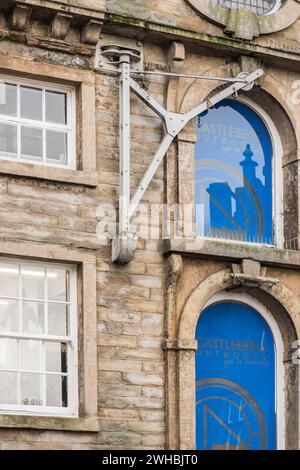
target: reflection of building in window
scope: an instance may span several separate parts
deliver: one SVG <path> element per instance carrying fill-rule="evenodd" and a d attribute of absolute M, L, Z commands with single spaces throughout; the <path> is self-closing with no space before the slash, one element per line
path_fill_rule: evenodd
<path fill-rule="evenodd" d="M 267 127 L 260 117 L 250 108 L 243 103 L 233 100 L 225 100 L 208 112 L 200 116 L 197 128 L 197 142 L 195 147 L 196 167 L 196 193 L 197 215 L 196 219 L 198 235 L 213 238 L 271 244 L 273 243 L 273 199 L 272 176 L 272 162 L 273 148 Z"/>
<path fill-rule="evenodd" d="M 244 183 L 243 187 L 237 187 L 233 193 L 228 183 L 224 182 L 211 183 L 207 189 L 210 196 L 210 209 L 211 231 L 208 235 L 220 238 L 225 237 L 226 239 L 229 231 L 235 231 L 235 236 L 239 239 L 259 242 L 263 238 L 264 228 L 264 216 L 268 211 L 266 188 L 271 185 L 267 181 L 265 186 L 256 175 L 256 167 L 260 166 L 252 158 L 254 155 L 248 143 L 243 154 L 245 159 L 239 163 L 243 169 L 243 179 Z M 232 202 L 232 197 L 236 202 L 236 210 L 233 215 Z"/>
<path fill-rule="evenodd" d="M 216 3 L 221 6 L 227 8 L 233 8 L 235 9 L 240 8 L 245 8 L 249 9 L 259 16 L 265 15 L 277 11 L 283 3 L 281 0 L 215 0 Z"/>

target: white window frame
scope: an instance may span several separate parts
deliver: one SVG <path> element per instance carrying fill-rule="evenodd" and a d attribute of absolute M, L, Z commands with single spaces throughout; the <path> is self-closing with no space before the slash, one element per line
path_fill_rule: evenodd
<path fill-rule="evenodd" d="M 66 375 L 68 379 L 67 387 L 68 407 L 55 407 L 45 406 L 0 404 L 0 414 L 11 414 L 37 416 L 66 417 L 78 418 L 78 333 L 77 310 L 77 269 L 76 265 L 38 261 L 30 261 L 19 258 L 14 258 L 0 257 L 0 265 L 6 263 L 24 266 L 32 269 L 36 267 L 47 269 L 53 269 L 57 268 L 69 270 L 70 274 L 70 301 L 63 302 L 42 299 L 23 299 L 27 301 L 36 301 L 43 302 L 46 307 L 45 316 L 47 319 L 47 303 L 61 303 L 69 305 L 69 314 L 70 332 L 69 336 L 58 336 L 42 334 L 13 333 L 0 331 L 0 338 L 32 340 L 39 340 L 43 342 L 57 342 L 66 343 L 68 348 L 67 353 L 68 368 L 67 373 L 60 373 L 59 375 Z M 23 300 L 22 294 L 21 277 L 19 272 L 18 284 L 19 282 L 18 295 L 18 301 Z M 40 371 L 25 371 L 28 373 L 46 374 L 44 359 L 43 357 L 43 369 Z M 15 300 L 16 298 L 1 296 L 1 299 Z M 1 371 L 12 371 L 12 369 L 1 369 Z M 47 289 L 46 276 L 45 278 L 45 289 Z M 20 372 L 19 366 L 16 372 Z"/>
<path fill-rule="evenodd" d="M 258 115 L 265 125 L 268 131 L 271 142 L 273 152 L 272 157 L 272 205 L 273 244 L 251 242 L 239 240 L 221 238 L 207 237 L 202 234 L 196 237 L 198 240 L 219 242 L 224 243 L 233 243 L 237 245 L 253 247 L 258 246 L 263 246 L 269 248 L 273 248 L 284 249 L 283 208 L 283 171 L 282 167 L 283 159 L 283 145 L 278 131 L 273 121 L 264 109 L 255 102 L 247 97 L 243 96 L 239 96 L 238 101 L 244 104 L 254 111 Z"/>
<path fill-rule="evenodd" d="M 283 5 L 283 1 L 281 0 L 277 0 L 276 3 L 271 11 L 266 14 L 268 15 L 273 14 L 277 12 Z"/>
<path fill-rule="evenodd" d="M 16 116 L 0 115 L 0 124 L 13 124 L 18 126 L 17 131 L 17 156 L 15 157 L 8 153 L 0 152 L 0 160 L 7 160 L 22 163 L 32 164 L 51 167 L 62 168 L 76 169 L 76 112 L 75 91 L 74 87 L 50 83 L 42 81 L 22 78 L 15 76 L 11 76 L 0 74 L 0 81 L 18 86 L 17 101 L 17 114 L 20 115 L 20 86 L 26 86 L 41 89 L 43 93 L 43 116 L 41 121 L 23 118 Z M 51 91 L 65 93 L 67 102 L 66 108 L 67 114 L 67 124 L 62 124 L 47 122 L 45 118 L 45 91 Z M 36 157 L 32 157 L 22 158 L 21 153 L 21 124 L 25 127 L 30 127 L 43 130 L 43 155 L 42 160 Z M 61 132 L 63 131 L 67 133 L 67 162 L 63 163 L 47 162 L 46 157 L 46 130 Z"/>

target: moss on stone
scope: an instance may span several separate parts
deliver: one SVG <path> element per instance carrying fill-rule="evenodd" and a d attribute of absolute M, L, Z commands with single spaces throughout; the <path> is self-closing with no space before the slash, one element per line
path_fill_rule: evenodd
<path fill-rule="evenodd" d="M 146 21 L 141 19 L 135 18 L 137 17 L 119 15 L 110 13 L 106 14 L 105 15 L 105 19 L 109 21 L 114 21 L 125 24 L 137 26 L 138 25 L 145 25 Z"/>
<path fill-rule="evenodd" d="M 119 23 L 130 26 L 139 26 L 142 28 L 159 32 L 163 32 L 169 35 L 206 42 L 227 47 L 242 49 L 252 52 L 256 51 L 256 47 L 253 43 L 243 41 L 236 38 L 232 38 L 219 36 L 176 27 L 171 25 L 167 25 L 160 23 L 151 22 L 130 16 L 126 16 L 109 13 L 105 15 L 105 20 L 108 21 Z"/>

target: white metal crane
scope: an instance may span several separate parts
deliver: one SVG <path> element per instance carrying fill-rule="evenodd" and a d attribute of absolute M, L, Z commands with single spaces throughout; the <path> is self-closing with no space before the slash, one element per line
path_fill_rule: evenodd
<path fill-rule="evenodd" d="M 137 246 L 137 235 L 130 232 L 130 221 L 159 166 L 173 141 L 183 129 L 187 123 L 216 104 L 241 90 L 248 91 L 254 86 L 255 81 L 264 75 L 264 71 L 260 68 L 251 73 L 242 72 L 235 78 L 224 78 L 172 73 L 157 71 L 131 71 L 130 64 L 141 60 L 136 51 L 117 46 L 105 46 L 102 50 L 102 54 L 112 59 L 117 59 L 120 88 L 120 160 L 119 164 L 120 180 L 119 211 L 119 225 L 118 236 L 112 241 L 112 260 L 117 263 L 126 264 L 132 260 Z M 152 96 L 132 78 L 133 74 L 163 75 L 173 77 L 183 77 L 210 80 L 229 83 L 228 87 L 218 91 L 207 100 L 185 113 L 177 113 L 168 111 Z M 140 98 L 148 107 L 162 119 L 164 130 L 164 136 L 148 168 L 133 195 L 131 195 L 130 186 L 130 91 Z"/>

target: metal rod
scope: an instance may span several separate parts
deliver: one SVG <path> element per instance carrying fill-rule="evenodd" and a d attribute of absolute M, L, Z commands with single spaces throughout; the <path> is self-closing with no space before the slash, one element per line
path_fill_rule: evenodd
<path fill-rule="evenodd" d="M 159 166 L 174 139 L 190 120 L 232 95 L 252 83 L 257 79 L 261 77 L 264 73 L 262 69 L 258 69 L 246 77 L 246 83 L 239 83 L 229 85 L 224 89 L 215 94 L 214 96 L 185 113 L 171 113 L 165 110 L 165 117 L 163 112 L 160 113 L 167 129 L 167 133 L 164 138 L 143 177 L 138 187 L 130 200 L 128 215 L 129 221 L 133 215 Z M 152 109 L 153 104 L 152 97 L 146 95 L 144 91 L 137 86 L 136 86 L 134 90 L 137 95 Z M 168 126 L 169 118 L 172 118 L 173 124 L 170 130 Z"/>
<path fill-rule="evenodd" d="M 145 71 L 131 71 L 131 75 L 136 75 L 134 74 L 142 75 L 146 74 L 147 75 L 157 75 L 173 77 L 191 78 L 195 79 L 204 80 L 221 81 L 231 83 L 246 83 L 245 79 L 233 78 L 217 77 L 188 74 L 183 74 L 170 72 L 156 71 L 147 71 L 143 70 Z"/>
<path fill-rule="evenodd" d="M 219 77 L 205 76 L 189 74 L 184 74 L 168 72 L 158 71 L 149 71 L 145 70 L 141 71 L 131 69 L 130 74 L 131 76 L 138 75 L 156 75 L 173 77 L 184 78 L 189 78 L 201 80 L 205 80 L 218 81 L 230 83 L 246 83 L 248 82 L 244 79 L 224 77 Z M 102 68 L 96 69 L 103 73 L 114 76 L 118 76 L 121 72 L 118 70 L 111 70 Z"/>
<path fill-rule="evenodd" d="M 207 109 L 212 107 L 221 101 L 236 93 L 244 88 L 246 88 L 245 84 L 238 83 L 230 85 L 224 89 L 212 96 L 206 101 L 186 113 L 185 112 L 185 117 L 189 120 L 193 119 L 198 115 L 207 110 Z M 246 77 L 246 84 L 250 84 L 255 82 L 255 80 L 259 79 L 264 73 L 262 69 L 258 69 L 254 72 L 253 72 Z"/>
<path fill-rule="evenodd" d="M 130 201 L 129 210 L 129 220 L 131 219 L 139 204 L 143 196 L 154 176 L 169 148 L 174 139 L 174 137 L 169 134 L 166 134 L 163 139 L 151 163 L 145 173 L 138 187 L 132 197 Z"/>

